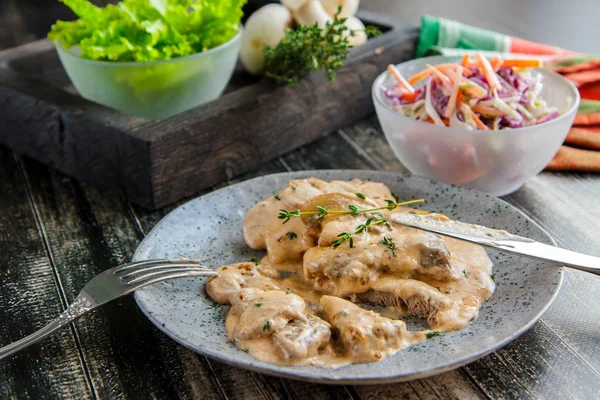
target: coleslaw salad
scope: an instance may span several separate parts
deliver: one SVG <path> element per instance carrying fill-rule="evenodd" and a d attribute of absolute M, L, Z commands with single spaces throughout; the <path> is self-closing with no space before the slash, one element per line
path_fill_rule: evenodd
<path fill-rule="evenodd" d="M 392 65 L 388 66 L 388 71 L 396 81 L 392 88 L 383 88 L 384 96 L 390 100 L 394 110 L 410 118 L 440 126 L 447 126 L 461 128 L 468 130 L 492 130 L 515 129 L 545 123 L 558 117 L 561 113 L 557 108 L 549 106 L 539 95 L 542 89 L 542 74 L 534 70 L 542 65 L 539 60 L 505 59 L 498 57 L 488 59 L 478 52 L 473 55 L 468 54 L 457 64 L 427 65 L 426 69 L 407 79 Z"/>

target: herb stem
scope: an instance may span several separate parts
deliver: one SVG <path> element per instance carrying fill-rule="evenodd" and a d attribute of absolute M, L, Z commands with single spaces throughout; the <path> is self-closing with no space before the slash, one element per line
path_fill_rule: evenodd
<path fill-rule="evenodd" d="M 319 220 L 330 214 L 339 215 L 358 215 L 362 213 L 376 212 L 382 210 L 392 210 L 398 207 L 421 203 L 423 203 L 425 199 L 415 199 L 398 203 L 391 200 L 384 200 L 389 204 L 386 206 L 368 209 L 358 209 L 356 206 L 350 205 L 348 210 L 329 210 L 322 206 L 317 206 L 317 210 L 313 211 L 302 211 L 298 210 L 292 211 L 281 209 L 278 218 L 284 220 L 284 224 L 288 222 L 293 217 L 298 217 L 302 215 L 320 215 Z"/>

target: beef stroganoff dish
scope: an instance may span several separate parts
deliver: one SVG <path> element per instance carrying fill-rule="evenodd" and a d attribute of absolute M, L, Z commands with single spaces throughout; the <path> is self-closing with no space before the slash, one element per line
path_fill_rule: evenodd
<path fill-rule="evenodd" d="M 419 201 L 398 202 L 387 187 L 380 183 L 359 180 L 326 182 L 315 178 L 290 181 L 287 187 L 248 210 L 243 225 L 244 239 L 251 248 L 268 250 L 264 259 L 222 266 L 218 269 L 219 275 L 206 282 L 206 291 L 215 302 L 230 306 L 225 325 L 229 340 L 258 359 L 277 364 L 337 367 L 351 363 L 376 362 L 410 345 L 449 331 L 463 329 L 478 317 L 480 307 L 493 294 L 492 263 L 480 246 L 393 223 L 395 213 L 425 213 L 404 207 Z M 423 317 L 429 329 L 409 330 L 403 319 L 409 316 Z M 449 219 L 442 214 L 430 213 L 425 217 L 445 221 Z"/>

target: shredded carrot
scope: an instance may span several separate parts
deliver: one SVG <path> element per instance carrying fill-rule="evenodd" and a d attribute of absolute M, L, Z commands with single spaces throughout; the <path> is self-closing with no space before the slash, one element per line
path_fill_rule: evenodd
<path fill-rule="evenodd" d="M 449 77 L 442 72 L 437 68 L 429 64 L 426 64 L 427 68 L 445 84 L 449 85 L 453 84 L 452 83 Z"/>
<path fill-rule="evenodd" d="M 390 64 L 387 68 L 388 72 L 394 76 L 394 77 L 403 88 L 407 91 L 413 94 L 414 90 L 414 89 L 394 66 Z"/>
<path fill-rule="evenodd" d="M 450 122 L 448 118 L 446 118 L 442 120 L 445 126 L 449 127 L 450 126 Z"/>
<path fill-rule="evenodd" d="M 427 122 L 431 124 L 435 124 L 434 120 L 430 117 L 429 117 L 424 121 Z"/>
<path fill-rule="evenodd" d="M 471 116 L 473 119 L 475 123 L 480 130 L 487 130 L 489 129 L 479 118 L 475 113 L 471 112 Z"/>
<path fill-rule="evenodd" d="M 418 95 L 417 92 L 411 92 L 413 93 L 405 92 L 401 95 L 403 101 L 408 102 L 414 102 L 416 99 Z"/>
<path fill-rule="evenodd" d="M 414 75 L 408 79 L 409 84 L 414 84 L 419 81 L 427 77 L 432 74 L 432 70 L 426 69 Z M 454 71 L 456 69 L 457 65 L 453 64 L 440 64 L 435 66 L 438 70 L 444 73 L 445 73 L 450 70 Z"/>
<path fill-rule="evenodd" d="M 461 89 L 460 91 L 459 89 L 456 100 L 456 105 L 458 106 L 462 103 L 464 98 L 464 95 Z"/>
<path fill-rule="evenodd" d="M 470 57 L 469 53 L 466 53 L 462 59 L 460 63 L 463 67 L 466 67 L 470 66 Z"/>
<path fill-rule="evenodd" d="M 541 60 L 537 59 L 525 59 L 521 60 L 517 59 L 508 59 L 503 61 L 502 66 L 503 67 L 529 68 L 530 67 L 534 68 L 538 68 L 542 66 Z"/>
<path fill-rule="evenodd" d="M 490 63 L 494 72 L 496 72 L 501 68 L 503 64 L 503 60 L 499 57 L 494 57 L 494 58 L 490 60 Z"/>
<path fill-rule="evenodd" d="M 424 79 L 430 75 L 431 75 L 431 71 L 430 71 L 426 69 L 414 75 L 408 79 L 408 81 L 410 84 L 414 84 L 418 82 L 423 79 Z"/>

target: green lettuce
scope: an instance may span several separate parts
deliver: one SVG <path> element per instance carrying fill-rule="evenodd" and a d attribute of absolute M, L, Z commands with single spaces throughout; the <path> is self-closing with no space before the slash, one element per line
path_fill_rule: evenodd
<path fill-rule="evenodd" d="M 67 49 L 77 45 L 83 58 L 105 61 L 135 61 L 139 62 L 171 59 L 205 51 L 225 43 L 238 33 L 243 13 L 241 8 L 247 0 L 124 0 L 116 5 L 108 5 L 102 9 L 85 0 L 60 0 L 80 18 L 74 21 L 58 21 L 52 27 L 47 37 L 52 41 L 59 42 Z"/>

